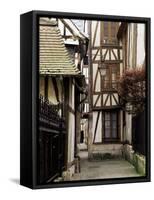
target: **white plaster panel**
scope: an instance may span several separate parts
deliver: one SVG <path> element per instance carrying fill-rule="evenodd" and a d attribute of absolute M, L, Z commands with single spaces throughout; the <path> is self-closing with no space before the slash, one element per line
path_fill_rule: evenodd
<path fill-rule="evenodd" d="M 54 88 L 53 84 L 52 79 L 53 78 L 49 77 L 48 82 L 48 96 L 49 102 L 50 100 L 53 104 L 57 104 L 58 103 L 57 100 Z"/>
<path fill-rule="evenodd" d="M 112 104 L 113 106 L 117 105 L 113 97 L 114 96 L 111 96 Z"/>
<path fill-rule="evenodd" d="M 94 36 L 97 22 L 98 22 L 98 26 L 96 34 L 95 42 L 94 46 L 99 46 L 100 44 L 100 22 L 96 21 L 92 21 L 92 37 L 94 40 Z"/>
<path fill-rule="evenodd" d="M 119 98 L 117 93 L 113 93 L 114 97 L 116 98 L 117 102 L 119 102 Z"/>
<path fill-rule="evenodd" d="M 93 84 L 94 84 L 96 73 L 98 68 L 98 64 L 93 64 L 92 68 L 93 66 Z"/>
<path fill-rule="evenodd" d="M 97 112 L 93 112 L 92 115 L 93 120 L 92 121 L 92 141 L 94 137 L 95 126 L 96 122 Z"/>
<path fill-rule="evenodd" d="M 118 58 L 118 50 L 117 49 L 113 49 L 113 51 L 117 58 Z"/>
<path fill-rule="evenodd" d="M 98 22 L 98 26 L 96 34 L 95 45 L 93 46 L 100 46 L 100 22 Z"/>
<path fill-rule="evenodd" d="M 69 113 L 68 128 L 68 162 L 72 162 L 74 159 L 74 140 L 75 134 L 74 136 L 75 132 L 75 120 L 74 113 L 73 115 L 70 111 Z"/>
<path fill-rule="evenodd" d="M 94 105 L 98 96 L 99 95 L 93 95 L 93 105 Z M 101 96 L 100 96 L 96 105 L 97 106 L 101 106 Z"/>
<path fill-rule="evenodd" d="M 112 51 L 111 52 L 111 60 L 116 60 L 116 59 Z M 116 52 L 116 50 L 112 50 L 115 52 Z M 116 53 L 115 54 L 116 56 Z"/>
<path fill-rule="evenodd" d="M 97 61 L 101 60 L 100 59 L 100 51 L 99 51 L 95 59 Z"/>
<path fill-rule="evenodd" d="M 101 142 L 102 140 L 102 114 L 101 112 L 99 118 L 98 122 L 97 129 L 96 133 L 95 142 Z"/>
<path fill-rule="evenodd" d="M 127 113 L 126 111 L 126 134 L 125 139 L 129 141 L 131 144 L 132 140 L 132 115 Z"/>
<path fill-rule="evenodd" d="M 110 97 L 109 95 L 107 102 L 106 101 L 106 106 L 110 106 Z"/>
<path fill-rule="evenodd" d="M 101 96 L 100 96 L 96 105 L 97 106 L 101 106 Z"/>
<path fill-rule="evenodd" d="M 107 94 L 103 94 L 103 106 L 105 102 L 107 97 Z"/>
<path fill-rule="evenodd" d="M 59 97 L 60 102 L 62 102 L 62 84 L 60 80 L 59 79 L 58 77 L 56 80 L 58 89 Z"/>
<path fill-rule="evenodd" d="M 143 65 L 145 58 L 145 43 L 144 45 L 145 41 L 145 24 L 137 24 L 137 66 L 139 67 Z"/>
<path fill-rule="evenodd" d="M 105 60 L 109 60 L 109 50 L 106 55 Z"/>
<path fill-rule="evenodd" d="M 123 73 L 123 63 L 120 63 L 120 77 Z"/>
<path fill-rule="evenodd" d="M 96 76 L 96 73 L 98 69 L 98 64 L 93 64 L 93 87 L 94 85 L 95 80 Z M 96 86 L 95 91 L 100 91 L 100 74 L 99 71 L 97 77 L 96 82 Z"/>

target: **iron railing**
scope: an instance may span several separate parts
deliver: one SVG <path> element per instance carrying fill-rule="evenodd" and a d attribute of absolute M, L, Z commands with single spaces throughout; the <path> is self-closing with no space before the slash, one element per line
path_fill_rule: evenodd
<path fill-rule="evenodd" d="M 61 114 L 62 104 L 55 105 L 50 102 L 50 101 L 42 96 L 40 96 L 39 99 L 39 124 L 38 145 L 38 184 L 47 183 L 51 181 L 58 176 L 61 176 L 62 170 L 64 169 L 65 165 L 65 151 L 66 129 L 66 124 L 64 118 L 61 117 Z"/>

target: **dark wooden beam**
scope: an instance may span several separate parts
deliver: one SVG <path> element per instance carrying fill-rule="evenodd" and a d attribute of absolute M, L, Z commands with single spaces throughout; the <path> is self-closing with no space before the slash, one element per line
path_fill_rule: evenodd
<path fill-rule="evenodd" d="M 100 117 L 100 112 L 98 112 L 96 122 L 94 134 L 93 143 L 95 142 L 96 134 L 98 125 L 99 115 Z"/>
<path fill-rule="evenodd" d="M 48 76 L 45 76 L 45 98 L 49 99 L 48 98 Z"/>
<path fill-rule="evenodd" d="M 127 30 L 127 23 L 126 22 L 122 22 L 120 26 L 117 34 L 117 38 L 120 39 L 125 31 Z"/>
<path fill-rule="evenodd" d="M 103 63 L 108 64 L 119 64 L 123 62 L 123 60 L 104 60 Z M 101 61 L 96 61 L 96 60 L 92 62 L 95 64 L 99 64 L 100 62 Z"/>
<path fill-rule="evenodd" d="M 117 44 L 118 45 L 114 44 L 103 44 L 102 46 L 101 44 L 102 49 L 110 48 L 115 49 L 122 49 L 122 46 L 120 46 Z M 100 46 L 96 46 L 91 48 L 93 49 L 91 50 L 95 50 L 100 49 Z"/>
<path fill-rule="evenodd" d="M 97 31 L 99 23 L 99 21 L 97 21 L 96 25 L 93 39 L 93 43 L 92 45 L 94 48 L 96 37 Z"/>
<path fill-rule="evenodd" d="M 105 110 L 110 110 L 117 109 L 121 109 L 121 106 L 117 105 L 119 106 L 102 106 L 98 107 L 100 106 L 96 107 L 92 107 L 92 111 L 96 111 Z"/>
<path fill-rule="evenodd" d="M 99 99 L 101 94 L 100 93 L 97 97 L 96 101 L 95 101 L 94 105 L 95 107 Z"/>

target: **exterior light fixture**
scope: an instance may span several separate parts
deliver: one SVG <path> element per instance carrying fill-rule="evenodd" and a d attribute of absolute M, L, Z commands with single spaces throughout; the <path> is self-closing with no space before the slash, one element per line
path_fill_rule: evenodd
<path fill-rule="evenodd" d="M 101 76 L 106 76 L 106 67 L 104 63 L 100 64 L 100 66 L 98 68 L 100 72 Z"/>

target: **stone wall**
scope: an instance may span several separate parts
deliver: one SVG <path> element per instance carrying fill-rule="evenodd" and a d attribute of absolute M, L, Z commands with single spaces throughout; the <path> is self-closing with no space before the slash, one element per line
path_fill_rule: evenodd
<path fill-rule="evenodd" d="M 145 156 L 142 155 L 134 152 L 134 150 L 133 150 L 131 145 L 125 144 L 123 147 L 123 151 L 122 153 L 124 158 L 132 164 L 133 164 L 136 169 L 136 171 L 140 174 L 144 176 L 146 172 L 146 167 Z"/>
<path fill-rule="evenodd" d="M 99 144 L 101 145 L 93 145 L 91 146 L 91 150 L 89 154 L 88 155 L 89 160 L 100 160 L 114 158 L 121 158 L 122 156 L 123 149 L 123 145 L 121 144 L 102 144 L 104 145 Z"/>

